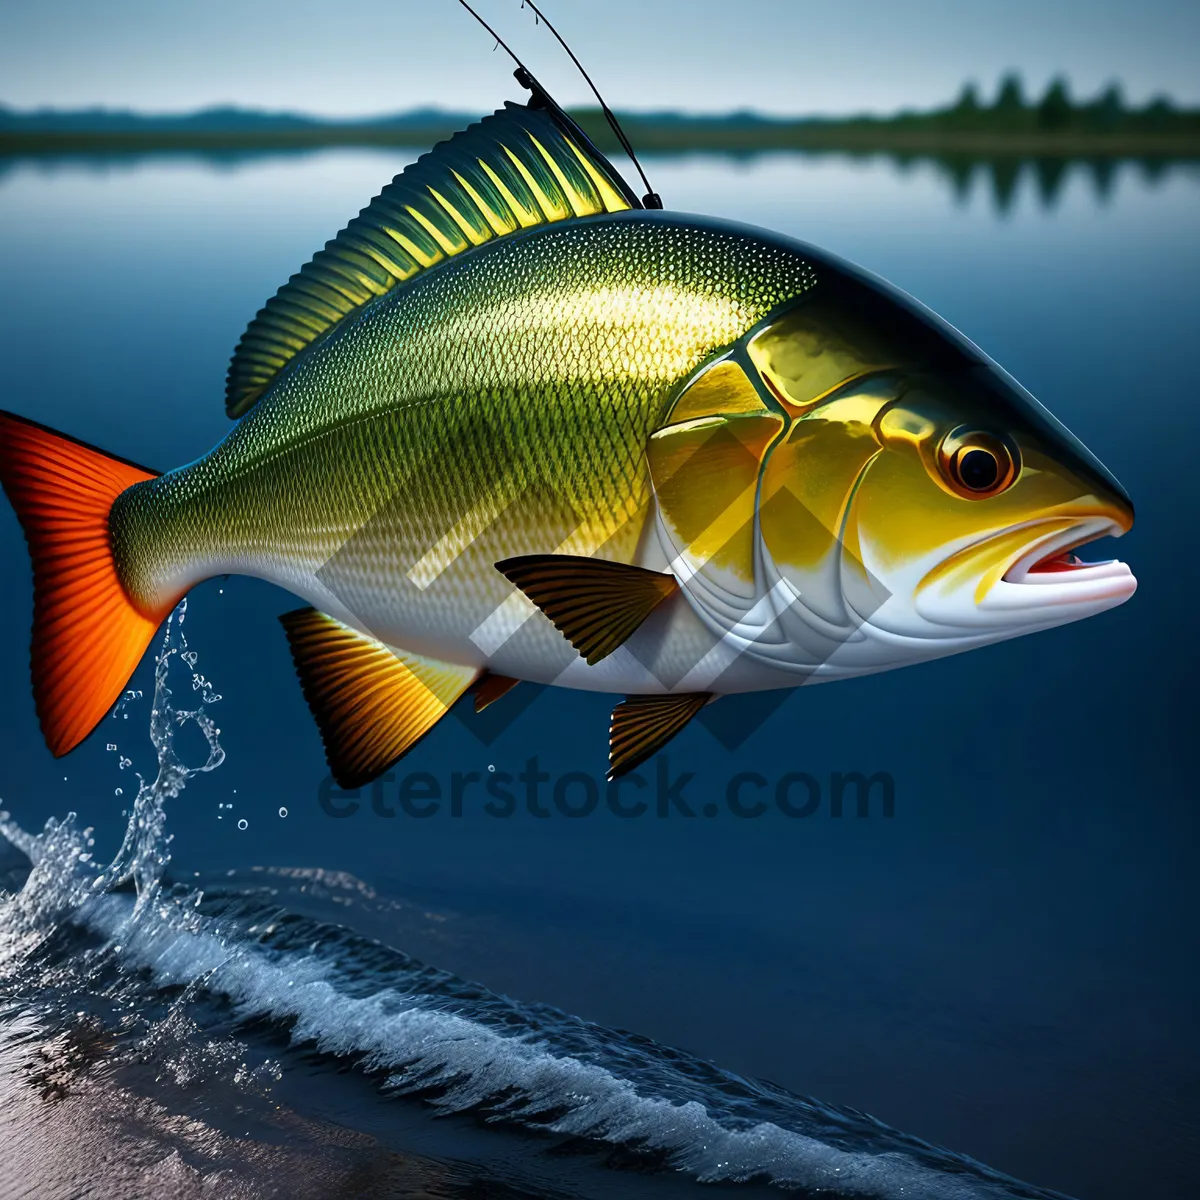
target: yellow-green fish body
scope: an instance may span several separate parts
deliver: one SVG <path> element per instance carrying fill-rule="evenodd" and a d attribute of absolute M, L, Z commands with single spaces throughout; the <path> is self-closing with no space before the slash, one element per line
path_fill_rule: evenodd
<path fill-rule="evenodd" d="M 796 250 L 761 242 L 749 272 L 746 234 L 666 217 L 630 213 L 547 226 L 489 244 L 379 298 L 311 348 L 284 373 L 222 442 L 202 459 L 124 492 L 112 510 L 114 546 L 122 578 L 137 601 L 152 609 L 212 575 L 236 572 L 261 576 L 393 644 L 467 665 L 495 665 L 470 636 L 513 596 L 513 587 L 493 564 L 515 556 L 554 551 L 635 563 L 655 509 L 646 449 L 682 384 L 708 359 L 814 285 L 814 270 Z M 553 647 L 546 660 L 522 663 L 524 677 L 552 683 L 562 669 L 562 637 L 546 622 L 534 626 Z"/>
<path fill-rule="evenodd" d="M 117 696 L 161 619 L 193 584 L 232 571 L 271 580 L 313 606 L 283 618 L 299 674 L 338 779 L 359 783 L 387 769 L 473 684 L 478 706 L 496 701 L 517 679 L 626 693 L 610 729 L 612 770 L 632 770 L 706 704 L 726 694 L 868 674 L 1074 620 L 1127 600 L 1135 584 L 1124 563 L 1079 564 L 1073 547 L 1132 525 L 1131 502 L 1108 472 L 993 362 L 916 302 L 820 251 L 760 230 L 642 209 L 616 173 L 557 109 L 508 106 L 411 166 L 276 295 L 251 323 L 231 365 L 226 409 L 239 423 L 202 459 L 159 476 L 18 418 L 0 414 L 0 476 L 28 534 L 35 570 L 34 686 L 43 728 L 55 754 L 77 745 Z"/>

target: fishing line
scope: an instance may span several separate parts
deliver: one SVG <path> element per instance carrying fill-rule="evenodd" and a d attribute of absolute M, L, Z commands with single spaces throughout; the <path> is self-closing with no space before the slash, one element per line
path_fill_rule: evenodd
<path fill-rule="evenodd" d="M 595 96 L 605 117 L 623 149 L 634 165 L 646 190 L 642 203 L 646 209 L 659 209 L 663 207 L 661 197 L 653 189 L 631 145 L 615 115 L 607 105 L 598 89 L 576 56 L 552 24 L 532 0 L 522 0 L 522 8 L 527 2 L 535 15 L 535 21 L 542 21 L 569 56 Z M 515 75 L 519 83 L 534 93 L 535 98 L 555 111 L 575 128 L 575 123 L 562 111 L 513 50 L 467 0 L 457 1 L 495 40 L 496 47 L 504 50 L 516 65 Z"/>
<path fill-rule="evenodd" d="M 521 71 L 525 72 L 532 79 L 533 77 L 521 60 L 485 19 L 465 0 L 458 0 L 461 6 L 495 39 L 497 46 L 503 49 L 509 56 Z"/>
<path fill-rule="evenodd" d="M 622 147 L 636 169 L 646 190 L 643 202 L 647 208 L 662 208 L 661 198 L 653 189 L 634 151 L 617 118 L 606 103 L 598 89 L 578 58 L 552 23 L 533 0 L 522 0 L 522 9 L 527 5 L 535 14 L 535 24 L 540 19 L 558 42 L 582 76 L 594 95 L 605 117 Z"/>

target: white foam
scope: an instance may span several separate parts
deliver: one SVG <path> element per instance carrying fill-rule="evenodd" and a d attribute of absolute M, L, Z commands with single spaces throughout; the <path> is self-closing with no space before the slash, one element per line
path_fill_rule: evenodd
<path fill-rule="evenodd" d="M 461 1112 L 498 1095 L 509 1094 L 499 1112 L 551 1131 L 666 1152 L 675 1166 L 705 1182 L 744 1181 L 760 1174 L 783 1186 L 837 1189 L 847 1195 L 954 1200 L 1007 1195 L 1001 1186 L 946 1176 L 897 1153 L 848 1152 L 767 1121 L 740 1131 L 722 1126 L 699 1102 L 675 1103 L 663 1097 L 640 1095 L 631 1082 L 600 1066 L 558 1053 L 529 1036 L 506 1036 L 471 1018 L 430 1008 L 421 998 L 388 987 L 363 998 L 340 992 L 319 953 L 276 952 L 253 943 L 233 943 L 218 924 L 177 899 L 134 912 L 129 897 L 109 895 L 90 907 L 88 925 L 108 938 L 132 967 L 149 968 L 162 986 L 202 983 L 207 991 L 227 997 L 239 1016 L 295 1021 L 290 1038 L 339 1057 L 361 1057 L 365 1068 L 393 1070 L 389 1083 L 400 1093 L 440 1085 L 443 1089 L 431 1103 L 444 1112 Z M 559 1114 L 551 1121 L 538 1118 L 549 1110 Z"/>
<path fill-rule="evenodd" d="M 532 1127 L 665 1153 L 675 1167 L 704 1182 L 741 1181 L 762 1175 L 783 1186 L 838 1190 L 838 1195 L 929 1200 L 997 1200 L 1017 1194 L 981 1173 L 968 1180 L 971 1164 L 949 1158 L 946 1172 L 892 1149 L 878 1153 L 845 1150 L 769 1121 L 735 1129 L 723 1123 L 698 1101 L 674 1102 L 670 1095 L 696 1095 L 696 1082 L 681 1073 L 673 1087 L 670 1062 L 643 1051 L 656 1094 L 644 1094 L 632 1079 L 555 1048 L 530 1019 L 527 1033 L 501 1032 L 464 1012 L 445 1012 L 446 997 L 430 989 L 426 976 L 413 974 L 413 990 L 384 985 L 365 997 L 339 987 L 347 972 L 315 943 L 307 952 L 264 944 L 231 923 L 200 913 L 201 892 L 162 892 L 158 881 L 168 858 L 164 807 L 197 771 L 181 764 L 172 746 L 181 718 L 195 720 L 210 743 L 209 771 L 222 759 L 215 727 L 202 708 L 183 715 L 171 706 L 165 675 L 171 658 L 186 653 L 181 606 L 168 626 L 157 664 L 151 732 L 160 767 L 153 784 L 142 784 L 120 855 L 104 870 L 92 862 L 90 831 L 77 829 L 72 816 L 32 837 L 0 813 L 0 831 L 29 857 L 34 866 L 22 892 L 0 902 L 0 974 L 20 969 L 35 947 L 68 921 L 98 933 L 128 971 L 146 968 L 160 987 L 181 986 L 226 997 L 240 1017 L 292 1022 L 292 1043 L 314 1044 L 321 1052 L 361 1060 L 367 1069 L 389 1071 L 388 1085 L 398 1092 L 419 1092 L 442 1112 L 461 1112 L 487 1102 L 494 1118 L 517 1118 Z M 137 882 L 137 899 L 106 889 L 129 877 Z M 628 1056 L 629 1044 L 613 1032 L 615 1054 Z M 876 1131 L 882 1145 L 890 1135 L 881 1128 Z"/>

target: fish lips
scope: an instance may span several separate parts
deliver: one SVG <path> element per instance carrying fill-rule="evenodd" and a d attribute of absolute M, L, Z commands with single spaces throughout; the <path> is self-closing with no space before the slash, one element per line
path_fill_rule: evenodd
<path fill-rule="evenodd" d="M 1105 536 L 1120 537 L 1127 529 L 1122 523 L 1107 517 L 1092 517 L 1080 521 L 1075 527 L 1038 534 L 1036 522 L 1030 529 L 1036 535 L 1028 548 L 1011 563 L 992 592 L 999 591 L 992 602 L 1010 602 L 1021 607 L 1037 607 L 1096 603 L 1106 608 L 1128 601 L 1136 589 L 1137 581 L 1128 565 L 1117 559 L 1085 562 L 1072 552 L 1084 545 Z"/>
<path fill-rule="evenodd" d="M 963 546 L 929 572 L 917 587 L 917 610 L 924 618 L 945 627 L 991 631 L 1000 638 L 1047 628 L 1099 613 L 1127 601 L 1138 586 L 1129 566 L 1116 559 L 1087 564 L 1074 554 L 1075 549 L 1102 537 L 1120 537 L 1127 528 L 1123 512 L 1102 510 L 1079 515 L 1049 515 L 1015 524 Z"/>

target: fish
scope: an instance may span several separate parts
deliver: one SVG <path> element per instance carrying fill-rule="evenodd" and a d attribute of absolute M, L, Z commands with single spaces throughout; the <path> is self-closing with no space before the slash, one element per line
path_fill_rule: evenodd
<path fill-rule="evenodd" d="M 280 618 L 334 778 L 348 788 L 373 780 L 413 748 L 460 699 L 483 710 L 524 682 L 618 694 L 609 729 L 609 778 L 637 769 L 709 705 L 748 693 L 847 679 L 938 658 L 1094 615 L 1127 601 L 1137 582 L 1122 561 L 1082 562 L 1078 547 L 1132 528 L 1133 501 L 1101 462 L 980 348 L 913 298 L 836 255 L 766 230 L 647 205 L 563 110 L 538 89 L 445 140 L 402 172 L 256 314 L 235 350 L 226 381 L 227 435 L 195 461 L 160 473 L 11 413 L 0 414 L 0 480 L 25 532 L 33 568 L 32 693 L 48 749 L 59 757 L 85 740 L 118 697 L 165 617 L 201 581 L 234 573 L 268 580 L 304 602 Z"/>

